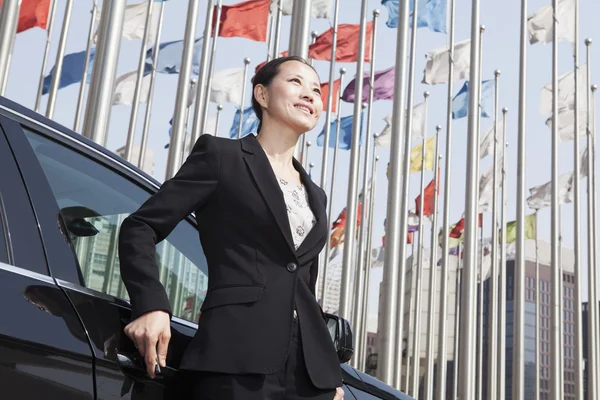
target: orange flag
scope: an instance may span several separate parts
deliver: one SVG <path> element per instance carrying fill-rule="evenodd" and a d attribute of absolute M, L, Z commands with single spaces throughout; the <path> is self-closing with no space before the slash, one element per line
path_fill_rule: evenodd
<path fill-rule="evenodd" d="M 356 62 L 358 57 L 358 46 L 360 25 L 356 24 L 340 24 L 338 28 L 338 32 L 336 52 L 336 62 Z M 319 36 L 314 43 L 309 46 L 309 58 L 327 61 L 331 61 L 331 49 L 332 43 L 333 27 Z M 368 22 L 366 31 L 365 62 L 370 62 L 371 37 L 373 32 L 373 22 Z"/>
<path fill-rule="evenodd" d="M 266 39 L 269 11 L 271 0 L 249 0 L 229 6 L 223 5 L 220 19 L 219 36 L 224 37 L 242 37 L 264 43 Z M 213 18 L 213 27 L 216 21 L 216 12 L 217 6 L 215 6 L 215 10 Z"/>
<path fill-rule="evenodd" d="M 22 0 L 17 29 L 17 33 L 27 30 L 34 27 L 39 27 L 46 30 L 49 12 L 50 0 Z M 0 0 L 0 7 L 3 1 Z"/>
<path fill-rule="evenodd" d="M 424 190 L 424 202 L 422 215 L 429 216 L 433 214 L 434 202 L 435 200 L 434 195 L 436 191 L 434 186 L 435 180 L 434 178 Z M 420 195 L 415 199 L 416 209 L 416 214 L 420 216 L 421 197 Z M 440 172 L 438 168 L 438 180 L 437 178 L 438 183 L 437 188 L 438 186 L 438 192 L 439 194 Z"/>
<path fill-rule="evenodd" d="M 335 113 L 337 109 L 337 104 L 339 96 L 340 84 L 340 78 L 334 81 L 333 89 L 334 87 L 333 95 L 332 108 L 331 112 Z M 329 83 L 327 82 L 321 84 L 321 97 L 323 104 L 323 111 L 327 111 L 327 101 L 329 94 Z"/>

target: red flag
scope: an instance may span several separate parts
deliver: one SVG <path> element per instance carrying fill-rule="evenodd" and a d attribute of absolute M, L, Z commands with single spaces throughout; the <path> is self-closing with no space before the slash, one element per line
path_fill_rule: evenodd
<path fill-rule="evenodd" d="M 433 179 L 424 190 L 424 203 L 422 215 L 429 216 L 433 214 L 434 202 L 435 201 L 434 196 L 436 191 L 434 186 L 435 182 L 435 179 Z M 417 215 L 421 215 L 420 208 L 421 198 L 420 194 L 415 200 L 416 206 L 416 211 Z M 438 185 L 437 184 L 438 189 L 437 191 L 439 194 L 440 171 L 438 168 L 438 177 L 437 181 Z"/>
<path fill-rule="evenodd" d="M 341 228 L 345 228 L 346 220 L 346 208 L 344 208 L 336 220 L 332 223 L 332 227 L 331 229 L 333 230 L 339 227 Z"/>
<path fill-rule="evenodd" d="M 20 9 L 17 29 L 17 33 L 22 32 L 31 28 L 38 27 L 46 30 L 49 12 L 50 0 L 22 0 Z M 0 7 L 2 4 L 2 0 L 0 0 Z"/>
<path fill-rule="evenodd" d="M 229 6 L 223 5 L 220 19 L 219 36 L 224 37 L 244 37 L 255 41 L 262 42 L 266 42 L 266 37 L 270 4 L 271 0 L 249 0 Z M 215 25 L 217 11 L 216 13 L 217 6 L 215 6 L 215 10 L 213 18 L 213 26 Z"/>
<path fill-rule="evenodd" d="M 450 232 L 449 236 L 453 238 L 459 238 L 463 235 L 464 231 L 465 219 L 464 217 L 456 223 L 454 228 Z M 479 214 L 478 223 L 478 227 L 481 228 L 483 219 L 483 214 L 481 213 Z"/>
<path fill-rule="evenodd" d="M 339 24 L 338 31 L 336 53 L 336 62 L 356 62 L 358 57 L 359 33 L 360 25 L 356 24 Z M 309 58 L 327 61 L 331 61 L 331 49 L 332 43 L 333 27 L 319 36 L 314 43 L 309 46 Z M 373 21 L 367 23 L 366 36 L 365 55 L 364 62 L 370 62 L 371 42 L 371 38 L 373 30 Z"/>
<path fill-rule="evenodd" d="M 407 239 L 407 244 L 412 244 L 413 242 L 413 232 L 408 232 Z"/>
<path fill-rule="evenodd" d="M 331 112 L 335 113 L 337 109 L 337 104 L 339 96 L 340 84 L 340 79 L 334 80 L 334 90 L 332 102 L 332 108 Z M 329 94 L 329 83 L 327 82 L 321 84 L 321 96 L 323 104 L 323 111 L 327 111 L 327 101 Z"/>

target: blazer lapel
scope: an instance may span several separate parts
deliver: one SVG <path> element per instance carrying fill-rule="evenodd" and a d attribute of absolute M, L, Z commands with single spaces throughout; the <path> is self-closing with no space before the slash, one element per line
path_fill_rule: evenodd
<path fill-rule="evenodd" d="M 301 244 L 297 250 L 297 256 L 300 257 L 313 248 L 318 245 L 319 241 L 327 234 L 327 220 L 325 208 L 325 200 L 319 192 L 318 188 L 311 179 L 298 161 L 294 159 L 294 166 L 299 173 L 308 195 L 309 204 L 316 220 L 316 223 Z"/>
<path fill-rule="evenodd" d="M 239 141 L 242 146 L 242 150 L 245 152 L 244 159 L 260 191 L 288 245 L 295 255 L 296 250 L 289 224 L 289 220 L 283 195 L 268 159 L 262 148 L 254 135 L 248 135 Z"/>

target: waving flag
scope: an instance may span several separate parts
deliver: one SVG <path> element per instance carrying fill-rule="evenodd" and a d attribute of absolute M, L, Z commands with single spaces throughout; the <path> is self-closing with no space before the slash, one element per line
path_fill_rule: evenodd
<path fill-rule="evenodd" d="M 536 236 L 537 214 L 533 213 L 525 217 L 525 239 L 535 240 Z M 514 243 L 516 240 L 516 220 L 506 223 L 506 243 Z"/>
<path fill-rule="evenodd" d="M 418 195 L 415 201 L 415 211 L 417 215 L 429 216 L 433 215 L 435 202 L 435 196 L 436 192 L 439 193 L 440 179 L 440 171 L 438 168 L 437 185 L 437 191 L 436 188 L 436 180 L 432 179 L 428 185 L 424 190 L 423 210 L 421 212 L 421 195 Z"/>
<path fill-rule="evenodd" d="M 374 87 L 374 93 L 373 100 L 393 100 L 395 70 L 395 66 L 384 70 L 375 72 L 373 89 Z M 341 99 L 346 102 L 354 102 L 356 87 L 356 79 L 353 79 L 345 88 Z M 370 79 L 370 72 L 364 73 L 363 88 L 363 94 L 362 98 L 365 103 L 369 101 Z"/>
<path fill-rule="evenodd" d="M 420 103 L 413 107 L 412 114 L 412 120 L 411 139 L 415 140 L 417 139 L 422 140 L 425 132 L 425 103 Z M 391 128 L 392 114 L 388 114 L 384 119 L 386 125 L 379 135 L 375 137 L 375 146 L 382 147 L 389 147 L 391 144 Z"/>
<path fill-rule="evenodd" d="M 422 171 L 422 166 L 423 162 L 422 153 L 423 146 L 422 143 L 417 145 L 411 150 L 410 159 L 410 173 L 418 172 Z M 433 170 L 434 166 L 434 149 L 436 136 L 433 136 L 426 140 L 425 145 L 425 170 Z"/>
<path fill-rule="evenodd" d="M 311 18 L 322 18 L 327 19 L 331 17 L 332 0 L 311 0 Z M 293 0 L 281 0 L 282 15 L 287 16 L 292 15 L 293 7 Z M 276 14 L 279 0 L 271 0 L 270 10 L 272 14 Z"/>
<path fill-rule="evenodd" d="M 161 43 L 159 46 L 159 54 L 156 67 L 157 73 L 176 74 L 180 73 L 183 50 L 183 40 L 175 41 Z M 202 46 L 202 39 L 196 39 L 193 52 L 192 69 L 192 75 L 199 75 L 200 62 Z M 151 68 L 153 61 L 153 47 L 146 52 L 146 68 Z"/>
<path fill-rule="evenodd" d="M 349 115 L 340 119 L 340 133 L 339 148 L 343 150 L 348 150 L 351 148 L 352 136 L 353 116 Z M 329 148 L 335 148 L 336 144 L 336 136 L 337 120 L 331 122 L 330 127 Z M 317 145 L 322 147 L 324 144 L 324 139 L 325 129 L 323 129 L 317 138 Z M 361 125 L 360 136 L 360 140 L 362 144 L 362 127 Z M 361 122 L 365 119 L 361 117 Z M 364 116 L 364 111 L 362 115 Z"/>
<path fill-rule="evenodd" d="M 560 76 L 558 80 L 558 102 L 559 112 L 563 109 L 573 109 L 575 97 L 574 72 L 571 71 Z M 552 82 L 548 82 L 543 88 L 540 95 L 540 113 L 544 115 L 551 114 L 552 112 Z M 587 93 L 589 88 L 586 70 L 587 70 L 587 65 L 580 65 L 577 72 L 578 86 L 579 93 Z M 585 95 L 580 95 L 581 99 L 585 99 Z"/>
<path fill-rule="evenodd" d="M 243 110 L 243 115 L 242 128 L 242 132 L 241 137 L 247 136 L 248 134 L 257 132 L 259 121 L 251 106 Z M 229 133 L 230 138 L 237 138 L 240 121 L 240 110 L 238 109 L 235 114 L 232 126 Z"/>
<path fill-rule="evenodd" d="M 68 54 L 63 58 L 63 65 L 59 85 L 59 89 L 66 87 L 70 85 L 81 81 L 84 71 L 86 50 L 81 52 Z M 48 75 L 44 78 L 42 94 L 47 94 L 50 89 L 52 78 L 55 68 L 53 67 Z M 90 57 L 88 66 L 87 83 L 90 82 L 92 73 L 95 48 L 92 48 L 90 52 Z"/>
<path fill-rule="evenodd" d="M 465 81 L 462 87 L 452 100 L 452 118 L 455 119 L 466 117 L 468 113 L 469 95 L 469 81 Z M 493 108 L 494 80 L 484 80 L 481 85 L 481 100 L 480 104 L 481 112 L 481 117 L 489 118 L 492 112 Z"/>
<path fill-rule="evenodd" d="M 146 19 L 149 5 L 147 1 L 143 1 L 139 3 L 126 5 L 122 33 L 123 38 L 131 40 L 142 40 L 144 35 Z M 150 18 L 150 24 L 148 38 L 148 43 L 154 43 L 160 17 L 160 7 L 156 6 L 153 6 Z M 95 26 L 100 27 L 101 25 L 101 10 L 98 10 L 95 17 Z M 95 44 L 97 40 L 98 32 L 97 31 L 93 39 Z"/>
<path fill-rule="evenodd" d="M 356 24 L 339 24 L 338 29 L 336 52 L 336 62 L 356 62 L 358 57 L 358 46 L 360 25 Z M 331 61 L 331 52 L 333 27 L 316 38 L 315 42 L 309 46 L 309 58 L 327 61 Z M 364 62 L 370 62 L 371 37 L 373 32 L 373 21 L 367 22 Z"/>
<path fill-rule="evenodd" d="M 220 17 L 220 23 L 218 36 L 223 37 L 241 37 L 260 42 L 265 42 L 268 22 L 270 4 L 270 0 L 249 0 L 229 6 L 223 5 Z M 215 5 L 215 11 L 213 15 L 213 27 L 215 26 L 217 13 Z"/>
<path fill-rule="evenodd" d="M 49 12 L 50 0 L 23 0 L 20 7 L 18 23 L 16 32 L 19 33 L 35 27 L 39 27 L 43 29 L 47 29 L 47 23 Z M 2 0 L 0 0 L 0 8 L 2 4 Z"/>
<path fill-rule="evenodd" d="M 558 29 L 557 33 L 559 41 L 562 40 L 574 42 L 575 30 L 575 0 L 558 0 L 556 15 L 553 11 L 553 7 L 550 5 L 543 7 L 532 15 L 528 17 L 527 26 L 530 44 L 534 44 L 538 42 L 545 43 L 551 43 L 553 39 L 553 27 L 554 19 L 556 17 Z"/>
<path fill-rule="evenodd" d="M 332 104 L 332 108 L 331 112 L 333 113 L 337 112 L 337 105 L 339 97 L 340 86 L 341 82 L 340 79 L 334 80 L 333 87 Z M 329 94 L 329 83 L 325 82 L 320 85 L 321 89 L 321 97 L 323 105 L 323 111 L 327 111 L 327 102 Z"/>
<path fill-rule="evenodd" d="M 422 83 L 434 85 L 434 84 L 447 83 L 449 75 L 449 55 L 450 51 L 448 45 L 434 50 L 426 54 L 428 60 L 424 72 Z M 465 40 L 454 45 L 453 59 L 454 63 L 454 80 L 460 80 L 469 78 L 470 68 L 470 56 L 471 40 Z"/>
<path fill-rule="evenodd" d="M 112 104 L 117 105 L 122 104 L 129 105 L 133 104 L 133 100 L 137 76 L 137 70 L 134 70 L 118 77 L 115 81 L 115 85 L 113 93 L 113 99 Z M 151 76 L 149 74 L 145 74 L 142 79 L 141 91 L 139 99 L 140 103 L 145 103 L 147 100 L 149 92 Z"/>
<path fill-rule="evenodd" d="M 447 0 L 411 0 L 409 3 L 410 16 L 409 14 L 409 27 L 412 28 L 412 15 L 414 8 L 414 2 L 418 1 L 417 23 L 417 27 L 429 27 L 429 29 L 435 32 L 446 33 L 446 20 Z M 398 16 L 399 0 L 382 0 L 381 4 L 385 6 L 388 11 L 388 18 L 386 25 L 390 28 L 397 28 L 398 20 Z"/>
<path fill-rule="evenodd" d="M 231 68 L 215 72 L 211 82 L 211 89 L 209 99 L 210 102 L 217 103 L 228 103 L 241 104 L 242 100 L 242 89 L 244 85 L 243 74 L 243 68 Z"/>

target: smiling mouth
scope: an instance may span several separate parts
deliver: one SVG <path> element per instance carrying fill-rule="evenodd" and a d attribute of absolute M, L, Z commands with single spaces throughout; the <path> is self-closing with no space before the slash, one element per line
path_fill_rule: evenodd
<path fill-rule="evenodd" d="M 300 105 L 295 105 L 294 107 L 308 114 L 312 115 L 313 113 L 308 107 Z"/>

